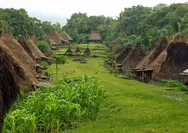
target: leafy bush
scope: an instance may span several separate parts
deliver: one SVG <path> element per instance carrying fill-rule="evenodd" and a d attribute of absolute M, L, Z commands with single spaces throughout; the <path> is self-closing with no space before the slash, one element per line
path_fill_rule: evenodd
<path fill-rule="evenodd" d="M 179 88 L 184 87 L 183 83 L 179 82 L 180 81 L 170 80 L 159 80 L 155 83 L 158 85 L 166 87 L 175 87 Z"/>
<path fill-rule="evenodd" d="M 109 72 L 112 73 L 116 74 L 120 72 L 116 69 L 114 68 L 108 68 Z"/>
<path fill-rule="evenodd" d="M 130 72 L 126 72 L 125 75 L 125 79 L 133 79 L 133 74 Z"/>
<path fill-rule="evenodd" d="M 50 48 L 47 42 L 43 41 L 39 41 L 40 42 L 37 42 L 36 46 L 37 44 L 38 48 L 43 52 L 47 52 L 50 51 Z"/>
<path fill-rule="evenodd" d="M 45 68 L 43 69 L 48 69 L 49 66 L 47 62 L 46 61 L 43 61 L 39 64 L 43 67 Z"/>
<path fill-rule="evenodd" d="M 188 92 L 188 87 L 187 86 L 183 86 L 182 88 L 181 86 L 181 90 L 187 92 Z"/>
<path fill-rule="evenodd" d="M 59 82 L 47 88 L 43 88 L 39 90 L 34 91 L 28 96 L 21 96 L 17 104 L 13 108 L 7 116 L 5 120 L 4 127 L 4 132 L 9 133 L 13 133 L 22 132 L 26 133 L 41 132 L 59 132 L 67 128 L 74 128 L 79 120 L 90 119 L 95 119 L 99 110 L 101 102 L 103 101 L 106 95 L 105 90 L 104 92 L 103 86 L 101 86 L 99 81 L 93 79 L 88 77 L 82 77 L 81 79 L 75 82 L 69 80 L 68 84 L 65 80 L 61 81 L 57 81 Z"/>

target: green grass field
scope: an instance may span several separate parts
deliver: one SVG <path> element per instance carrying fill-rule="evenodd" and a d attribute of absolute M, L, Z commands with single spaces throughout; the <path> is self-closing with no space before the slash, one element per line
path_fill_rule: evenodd
<path fill-rule="evenodd" d="M 103 55 L 98 58 L 87 57 L 87 64 L 82 64 L 79 62 L 75 62 L 71 60 L 75 57 L 67 57 L 68 64 L 63 65 L 59 65 L 59 78 L 68 77 L 77 77 L 86 75 L 95 77 L 95 78 L 99 79 L 104 86 L 108 94 L 108 96 L 103 104 L 96 120 L 92 121 L 88 121 L 80 123 L 76 129 L 65 130 L 65 133 L 167 133 L 188 133 L 188 95 L 181 91 L 170 91 L 163 87 L 158 86 L 150 84 L 146 84 L 133 80 L 127 80 L 115 77 L 113 73 L 112 75 L 108 70 L 104 68 L 104 58 L 107 53 L 104 46 L 100 45 L 89 44 L 92 53 Z M 55 75 L 55 65 L 53 65 L 49 68 L 49 72 L 53 75 Z M 55 52 L 56 53 L 63 53 L 66 49 L 66 47 Z M 78 45 L 83 49 L 87 47 L 86 43 L 85 45 Z M 181 101 L 173 98 L 174 97 L 181 99 Z M 74 50 L 77 46 L 76 45 L 72 47 Z"/>

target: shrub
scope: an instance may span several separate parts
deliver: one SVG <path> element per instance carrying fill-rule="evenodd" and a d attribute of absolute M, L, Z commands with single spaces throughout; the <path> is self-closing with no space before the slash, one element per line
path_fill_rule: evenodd
<path fill-rule="evenodd" d="M 45 68 L 43 69 L 48 69 L 49 66 L 47 62 L 46 61 L 43 61 L 39 64 L 43 67 Z"/>
<path fill-rule="evenodd" d="M 133 74 L 130 72 L 126 72 L 125 75 L 125 79 L 133 79 Z"/>
<path fill-rule="evenodd" d="M 159 80 L 155 83 L 158 85 L 166 87 L 175 87 L 179 88 L 184 87 L 183 83 L 179 82 L 180 81 L 170 80 Z"/>
<path fill-rule="evenodd" d="M 33 132 L 60 132 L 67 128 L 74 128 L 79 120 L 90 119 L 95 119 L 100 108 L 100 104 L 104 99 L 106 95 L 103 86 L 100 85 L 100 82 L 92 78 L 86 77 L 82 77 L 81 79 L 76 81 L 70 80 L 67 82 L 64 80 L 56 82 L 57 83 L 47 88 L 42 88 L 39 90 L 34 91 L 28 96 L 21 96 L 17 104 L 13 108 L 7 116 L 5 120 L 4 127 L 4 132 L 9 133 L 13 133 L 22 132 L 26 133 Z"/>
<path fill-rule="evenodd" d="M 47 42 L 43 41 L 38 41 L 40 42 L 36 42 L 38 43 L 36 44 L 39 49 L 43 52 L 47 52 L 51 51 L 51 50 Z"/>
<path fill-rule="evenodd" d="M 188 87 L 187 86 L 183 86 L 182 88 L 181 86 L 181 90 L 187 92 L 188 92 Z"/>

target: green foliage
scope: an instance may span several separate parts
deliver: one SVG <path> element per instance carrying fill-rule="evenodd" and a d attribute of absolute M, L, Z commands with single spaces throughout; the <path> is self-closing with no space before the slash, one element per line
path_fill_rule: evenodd
<path fill-rule="evenodd" d="M 63 55 L 59 55 L 61 54 L 57 55 L 54 55 L 53 57 L 55 60 L 56 64 L 65 64 L 66 62 L 66 57 Z"/>
<path fill-rule="evenodd" d="M 58 83 L 46 88 L 42 88 L 39 90 L 34 91 L 26 97 L 22 95 L 18 102 L 13 108 L 7 116 L 5 120 L 4 128 L 4 132 L 9 133 L 20 133 L 25 132 L 23 133 L 46 132 L 60 132 L 68 128 L 74 128 L 79 120 L 91 119 L 95 119 L 100 108 L 100 105 L 103 101 L 106 96 L 103 86 L 101 86 L 99 81 L 89 77 L 82 77 L 79 81 L 75 82 L 76 81 L 69 80 L 69 84 L 65 81 L 59 81 Z"/>
<path fill-rule="evenodd" d="M 89 34 L 81 33 L 82 34 L 78 34 L 78 41 L 77 39 L 78 44 L 84 44 L 88 42 Z"/>
<path fill-rule="evenodd" d="M 38 41 L 36 45 L 37 45 L 37 46 L 41 51 L 45 53 L 46 52 L 50 51 L 50 48 L 48 43 L 44 41 Z"/>
<path fill-rule="evenodd" d="M 187 24 L 188 16 L 187 18 L 188 12 L 188 5 L 183 3 L 181 4 L 173 4 L 169 6 L 164 4 L 160 4 L 152 8 L 140 6 L 141 5 L 130 7 L 132 8 L 125 8 L 123 12 L 121 12 L 117 22 L 119 22 L 118 29 L 119 32 L 124 32 L 127 36 L 135 35 L 140 38 L 140 42 L 144 45 L 146 50 L 150 50 L 154 46 L 156 41 L 161 38 L 170 36 L 175 33 L 178 32 L 187 32 L 188 25 Z"/>
<path fill-rule="evenodd" d="M 58 73 L 58 69 L 59 69 L 58 65 L 61 64 L 65 64 L 67 61 L 65 56 L 61 55 L 57 55 L 53 56 L 53 57 L 55 61 L 56 67 L 56 81 L 57 83 Z"/>
<path fill-rule="evenodd" d="M 188 86 L 184 86 L 180 88 L 182 89 L 181 90 L 186 92 L 187 94 L 188 92 Z"/>
<path fill-rule="evenodd" d="M 159 80 L 155 83 L 158 85 L 165 87 L 175 87 L 180 88 L 184 87 L 183 83 L 179 82 L 180 81 L 170 80 Z"/>
<path fill-rule="evenodd" d="M 50 30 L 54 29 L 50 22 L 44 21 L 46 22 L 41 22 L 41 21 L 34 17 L 34 18 L 28 16 L 28 14 L 25 9 L 20 9 L 18 10 L 13 8 L 7 9 L 9 8 L 5 9 L 0 8 L 0 30 L 2 31 L 7 30 L 11 30 L 14 36 L 18 38 L 22 36 L 30 36 L 28 37 L 34 36 L 39 38 L 43 38 L 45 34 L 47 34 Z"/>
<path fill-rule="evenodd" d="M 100 31 L 102 39 L 107 43 L 110 43 L 115 37 L 117 33 L 116 32 L 117 20 L 114 19 L 109 17 L 99 16 L 92 16 L 88 17 L 87 14 L 83 13 L 76 13 L 72 14 L 71 18 L 67 20 L 67 24 L 62 28 L 67 31 L 67 32 L 73 39 L 74 40 L 78 43 L 86 43 L 89 38 L 89 35 L 91 31 Z"/>
<path fill-rule="evenodd" d="M 58 30 L 58 32 L 62 30 L 62 28 L 60 24 L 61 23 L 55 23 L 54 25 L 53 23 L 53 27 L 57 32 Z"/>
<path fill-rule="evenodd" d="M 112 61 L 116 60 L 117 56 L 117 55 L 111 52 L 107 54 L 107 57 L 108 61 Z"/>
<path fill-rule="evenodd" d="M 124 76 L 125 76 L 125 79 L 133 79 L 133 74 L 130 72 L 126 72 Z"/>
<path fill-rule="evenodd" d="M 39 64 L 43 67 L 45 68 L 43 69 L 48 69 L 49 67 L 48 63 L 46 61 L 43 61 Z"/>
<path fill-rule="evenodd" d="M 41 27 L 46 35 L 47 34 L 48 34 L 49 31 L 54 30 L 54 28 L 51 24 L 51 22 L 45 21 L 41 23 Z"/>

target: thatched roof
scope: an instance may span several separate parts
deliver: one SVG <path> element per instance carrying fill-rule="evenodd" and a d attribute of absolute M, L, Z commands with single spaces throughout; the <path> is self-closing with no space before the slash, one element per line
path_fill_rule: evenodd
<path fill-rule="evenodd" d="M 9 60 L 9 62 L 11 66 L 11 67 L 7 68 L 10 69 L 12 71 L 15 77 L 15 79 L 18 85 L 24 89 L 26 88 L 24 87 L 28 87 L 31 88 L 33 84 L 34 85 L 37 85 L 38 83 L 37 79 L 35 78 L 33 70 L 32 71 L 27 67 L 26 66 L 18 57 L 18 56 L 15 55 L 12 51 L 13 50 L 10 50 L 4 42 L 0 39 L 0 48 L 2 52 L 1 51 L 0 55 L 5 54 L 4 56 L 6 55 L 7 60 Z M 2 65 L 5 62 L 1 62 Z M 0 60 L 3 60 L 1 57 Z M 9 66 L 8 64 L 7 67 Z"/>
<path fill-rule="evenodd" d="M 84 52 L 85 57 L 86 56 L 88 56 L 92 53 L 91 52 L 89 48 L 90 47 L 87 47 Z"/>
<path fill-rule="evenodd" d="M 168 42 L 166 38 L 162 38 L 164 39 L 161 39 L 156 43 L 155 48 L 150 51 L 139 63 L 137 66 L 137 68 L 143 68 L 147 66 L 155 60 L 160 54 L 168 45 Z"/>
<path fill-rule="evenodd" d="M 66 52 L 65 54 L 68 55 L 72 55 L 73 53 L 70 47 L 69 47 Z"/>
<path fill-rule="evenodd" d="M 102 40 L 101 37 L 100 33 L 97 31 L 92 31 L 90 34 L 89 40 L 91 41 L 95 40 L 96 41 L 101 41 Z"/>
<path fill-rule="evenodd" d="M 59 32 L 60 35 L 65 41 L 66 42 L 72 41 L 72 39 L 66 32 L 62 31 Z"/>
<path fill-rule="evenodd" d="M 131 50 L 123 61 L 123 63 L 122 61 L 123 66 L 122 68 L 124 72 L 128 71 L 132 68 L 135 68 L 138 63 L 144 58 L 145 54 L 145 52 L 142 47 L 141 44 L 137 43 L 138 44 L 132 45 L 132 49 Z"/>
<path fill-rule="evenodd" d="M 19 41 L 21 45 L 26 51 L 33 59 L 46 59 L 47 58 L 40 50 L 36 45 L 31 39 L 24 39 L 24 38 L 20 40 Z"/>
<path fill-rule="evenodd" d="M 49 32 L 47 36 L 48 39 L 51 40 L 49 39 L 53 40 L 54 43 L 52 45 L 55 43 L 55 44 L 59 44 L 58 45 L 62 43 L 60 42 L 65 40 L 63 39 L 62 38 L 56 30 L 53 30 Z"/>
<path fill-rule="evenodd" d="M 69 41 L 72 41 L 73 40 L 71 36 L 70 38 L 70 36 L 66 31 L 65 33 L 67 36 Z"/>
<path fill-rule="evenodd" d="M 0 127 L 0 132 L 2 131 L 4 118 L 5 118 L 5 115 L 8 111 L 10 107 L 17 98 L 19 93 L 19 82 L 18 84 L 19 79 L 25 79 L 23 70 L 19 64 L 12 56 L 10 52 L 4 43 L 0 40 L 0 116 L 1 120 Z"/>
<path fill-rule="evenodd" d="M 177 33 L 179 34 L 176 34 L 170 39 L 167 47 L 163 49 L 163 50 L 156 58 L 156 59 L 149 63 L 146 67 L 154 70 L 153 75 L 154 78 L 173 79 L 174 79 L 178 80 L 180 77 L 179 73 L 180 73 L 186 69 L 187 69 L 188 63 L 188 42 L 187 44 L 188 36 L 186 35 L 181 33 Z"/>
<path fill-rule="evenodd" d="M 78 46 L 75 51 L 75 53 L 81 53 L 80 48 Z"/>
<path fill-rule="evenodd" d="M 49 39 L 47 40 L 50 45 L 59 45 L 51 39 Z"/>
<path fill-rule="evenodd" d="M 129 45 L 128 46 L 124 48 L 123 52 L 121 52 L 121 54 L 117 57 L 116 62 L 121 64 L 122 62 L 126 57 L 132 49 L 132 47 L 133 46 Z"/>
<path fill-rule="evenodd" d="M 4 33 L 6 34 L 2 34 L 0 40 L 1 38 L 1 45 L 6 45 L 6 46 L 9 50 L 11 54 L 11 56 L 15 58 L 19 63 L 23 67 L 25 75 L 26 75 L 26 80 L 27 78 L 29 82 L 27 84 L 28 86 L 32 84 L 38 84 L 38 82 L 35 77 L 35 73 L 36 75 L 34 68 L 35 64 L 31 57 L 29 55 L 18 42 L 18 41 L 14 39 L 12 35 L 10 34 Z"/>

